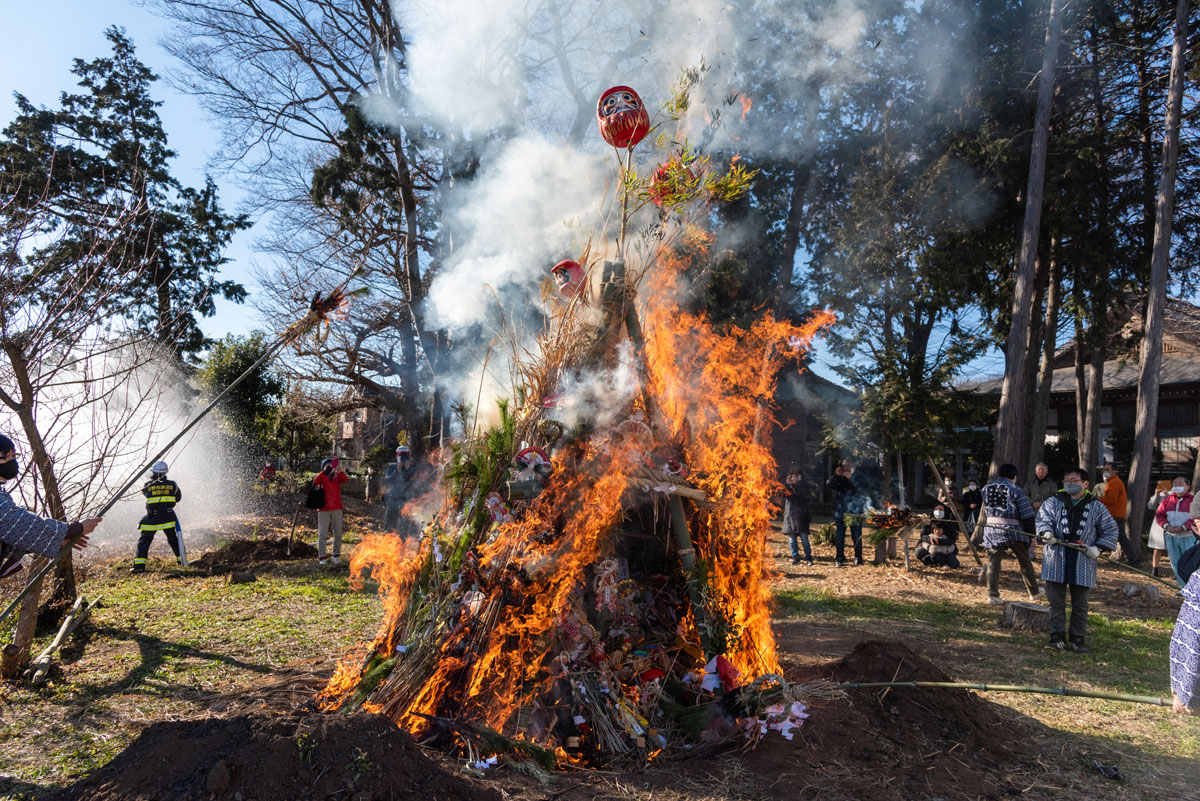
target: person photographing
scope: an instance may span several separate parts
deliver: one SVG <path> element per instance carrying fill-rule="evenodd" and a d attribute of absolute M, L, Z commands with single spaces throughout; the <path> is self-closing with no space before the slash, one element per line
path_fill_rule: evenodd
<path fill-rule="evenodd" d="M 88 546 L 88 537 L 103 519 L 90 518 L 70 523 L 40 517 L 18 506 L 14 501 L 4 485 L 18 477 L 20 466 L 12 440 L 0 434 L 0 580 L 22 570 L 21 558 L 28 553 L 35 553 L 52 560 L 72 538 L 77 551 Z"/>
<path fill-rule="evenodd" d="M 314 485 L 324 490 L 325 503 L 318 511 L 318 552 L 319 564 L 326 565 L 328 561 L 326 555 L 329 536 L 332 532 L 332 560 L 334 564 L 339 564 L 343 533 L 343 505 L 341 495 L 341 485 L 348 480 L 347 474 L 341 470 L 339 460 L 335 458 L 325 458 L 321 464 L 321 470 L 314 479 Z"/>

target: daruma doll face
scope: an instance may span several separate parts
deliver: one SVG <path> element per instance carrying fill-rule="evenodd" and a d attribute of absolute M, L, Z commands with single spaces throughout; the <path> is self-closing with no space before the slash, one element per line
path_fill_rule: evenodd
<path fill-rule="evenodd" d="M 618 86 L 609 89 L 602 94 L 597 105 L 597 122 L 602 136 L 606 142 L 614 147 L 623 148 L 635 146 L 648 132 L 650 127 L 648 115 L 641 99 L 633 89 L 625 86 Z"/>
<path fill-rule="evenodd" d="M 580 290 L 584 282 L 584 270 L 580 264 L 572 260 L 564 260 L 555 265 L 552 269 L 552 273 L 561 294 L 566 297 L 571 297 Z"/>

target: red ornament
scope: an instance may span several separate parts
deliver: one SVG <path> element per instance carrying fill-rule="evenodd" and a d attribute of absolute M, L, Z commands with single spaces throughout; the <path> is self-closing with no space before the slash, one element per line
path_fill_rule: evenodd
<path fill-rule="evenodd" d="M 544 449 L 535 446 L 531 446 L 523 449 L 516 454 L 515 461 L 523 468 L 528 468 L 535 467 L 540 464 L 551 464 L 549 456 Z"/>
<path fill-rule="evenodd" d="M 552 268 L 552 274 L 562 295 L 570 297 L 578 293 L 583 286 L 585 277 L 583 268 L 578 262 L 571 260 L 562 260 Z"/>
<path fill-rule="evenodd" d="M 683 165 L 673 158 L 662 165 L 652 174 L 648 186 L 648 193 L 652 202 L 657 206 L 669 205 L 672 199 L 682 195 L 697 182 L 698 175 L 692 167 Z"/>
<path fill-rule="evenodd" d="M 607 143 L 617 148 L 633 147 L 648 133 L 650 126 L 648 114 L 640 97 L 632 88 L 625 86 L 615 86 L 602 93 L 597 106 L 597 122 L 602 136 Z"/>

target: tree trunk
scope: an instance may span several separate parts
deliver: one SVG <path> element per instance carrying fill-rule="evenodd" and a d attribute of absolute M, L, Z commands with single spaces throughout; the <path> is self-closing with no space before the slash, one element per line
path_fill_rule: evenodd
<path fill-rule="evenodd" d="M 1086 412 L 1084 419 L 1084 426 L 1080 433 L 1079 444 L 1080 467 L 1094 474 L 1098 463 L 1099 429 L 1102 401 L 1105 348 L 1103 343 L 1093 343 L 1089 356 L 1088 369 L 1088 382 Z"/>
<path fill-rule="evenodd" d="M 34 412 L 36 394 L 29 371 L 30 367 L 22 350 L 15 343 L 9 342 L 3 346 L 11 365 L 20 400 L 20 407 L 15 411 L 30 449 L 30 459 L 36 470 L 42 492 L 45 513 L 54 520 L 66 521 L 66 515 L 56 473 L 45 442 L 37 425 Z M 57 565 L 53 577 L 52 591 L 47 602 L 52 624 L 58 621 L 74 602 L 77 592 L 74 574 L 72 552 L 68 552 Z M 21 650 L 20 659 L 27 660 L 36 627 L 38 604 L 41 595 L 42 581 L 30 594 L 21 607 L 14 644 Z"/>
<path fill-rule="evenodd" d="M 160 273 L 158 259 L 156 258 L 153 270 L 153 278 L 156 296 L 156 337 L 163 347 L 173 354 L 179 354 L 180 343 L 175 343 L 172 329 L 170 289 L 170 272 L 160 277 Z"/>
<path fill-rule="evenodd" d="M 794 262 L 799 242 L 799 233 L 802 216 L 804 196 L 808 183 L 810 173 L 807 165 L 802 166 L 798 165 L 792 169 L 791 194 L 788 213 L 783 234 L 779 268 L 777 276 L 773 309 L 775 318 L 780 320 L 784 317 L 791 299 L 791 286 L 794 270 Z"/>
<path fill-rule="evenodd" d="M 1085 348 L 1087 343 L 1078 299 L 1080 293 L 1077 289 L 1076 294 L 1077 303 L 1075 316 L 1074 359 L 1075 381 L 1075 400 L 1077 451 L 1077 460 L 1082 461 L 1081 443 L 1086 427 L 1087 405 L 1088 394 L 1086 379 L 1086 355 Z"/>
<path fill-rule="evenodd" d="M 1155 224 L 1155 197 L 1154 176 L 1157 169 L 1152 138 L 1151 95 L 1152 77 L 1147 55 L 1152 50 L 1144 40 L 1131 49 L 1136 73 L 1137 97 L 1136 126 L 1139 133 L 1139 156 L 1141 171 L 1142 217 L 1141 223 L 1142 257 L 1139 274 L 1146 275 L 1143 271 L 1152 259 Z M 1131 5 L 1134 16 L 1135 25 L 1141 31 L 1144 24 L 1147 10 L 1137 2 Z"/>
<path fill-rule="evenodd" d="M 1135 424 L 1135 444 L 1129 486 L 1130 511 L 1127 519 L 1131 552 L 1128 557 L 1131 562 L 1141 561 L 1141 534 L 1149 488 L 1156 430 L 1168 264 L 1170 253 L 1180 123 L 1190 7 L 1190 0 L 1177 0 L 1169 90 L 1162 155 L 1162 170 L 1156 204 L 1154 243 L 1143 336 Z"/>
<path fill-rule="evenodd" d="M 1036 632 L 1041 631 L 1049 631 L 1049 607 L 1034 603 L 1017 601 L 1009 601 L 1004 604 L 1003 611 L 1002 626 L 1019 630 Z"/>
<path fill-rule="evenodd" d="M 1031 431 L 1037 412 L 1036 391 L 1042 345 L 1045 337 L 1045 320 L 1043 311 L 1050 271 L 1049 240 L 1048 235 L 1039 249 L 1035 272 L 1033 307 L 1031 311 L 1031 323 L 1025 345 L 1025 385 L 1031 388 L 1032 400 L 1026 403 L 1027 418 L 1022 423 L 1023 430 Z M 1030 465 L 1030 456 L 1032 448 L 1032 437 L 1025 436 L 1013 464 L 1017 466 Z M 1032 471 L 1032 465 L 1027 468 Z"/>
<path fill-rule="evenodd" d="M 1028 409 L 1030 400 L 1027 381 L 1027 332 L 1030 325 L 1034 296 L 1036 250 L 1038 246 L 1051 108 L 1059 43 L 1061 37 L 1063 0 L 1051 0 L 1032 142 L 1024 221 L 1016 267 L 1012 316 L 1006 348 L 1006 367 L 1003 381 L 992 470 L 1005 463 L 1018 463 L 1027 446 Z"/>
<path fill-rule="evenodd" d="M 1030 439 L 1030 454 L 1027 481 L 1032 482 L 1036 464 L 1045 459 L 1045 438 L 1053 377 L 1053 363 L 1056 347 L 1060 293 L 1058 266 L 1055 255 L 1056 241 L 1052 239 L 1049 258 L 1049 269 L 1046 304 L 1043 325 L 1043 336 L 1040 372 Z"/>

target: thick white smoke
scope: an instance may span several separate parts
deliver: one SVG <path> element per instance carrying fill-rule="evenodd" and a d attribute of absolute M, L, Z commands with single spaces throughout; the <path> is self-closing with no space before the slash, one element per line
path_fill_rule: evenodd
<path fill-rule="evenodd" d="M 837 0 L 825 3 L 749 2 L 733 4 L 717 0 L 565 1 L 485 0 L 417 0 L 397 13 L 408 36 L 402 104 L 377 95 L 364 101 L 364 111 L 379 122 L 433 122 L 476 152 L 480 165 L 473 177 L 445 194 L 445 219 L 453 232 L 453 249 L 443 255 L 425 305 L 430 320 L 472 353 L 439 370 L 439 379 L 452 397 L 476 400 L 486 416 L 495 395 L 508 395 L 506 365 L 493 346 L 487 375 L 480 375 L 486 349 L 513 326 L 524 329 L 526 345 L 544 319 L 539 286 L 557 260 L 577 257 L 590 239 L 594 254 L 605 252 L 615 234 L 616 159 L 595 130 L 596 98 L 607 87 L 624 83 L 639 91 L 653 119 L 685 68 L 698 68 L 699 79 L 684 119 L 669 126 L 668 148 L 685 140 L 716 152 L 793 157 L 816 146 L 816 114 L 824 85 L 878 79 L 898 42 L 868 42 L 875 28 L 888 28 L 885 6 L 872 0 Z M 959 44 L 922 30 L 922 41 L 934 51 L 929 71 L 951 71 Z M 645 171 L 667 156 L 648 139 L 636 150 L 638 166 Z M 879 62 L 873 75 L 861 74 L 864 55 Z"/>
<path fill-rule="evenodd" d="M 142 349 L 131 347 L 103 351 L 79 360 L 75 368 L 63 373 L 40 393 L 34 413 L 60 485 L 68 519 L 94 516 L 130 478 L 137 476 L 132 488 L 105 514 L 81 560 L 133 555 L 139 534 L 138 522 L 145 513 L 145 501 L 139 490 L 150 477 L 139 470 L 203 408 L 204 403 L 168 357 L 147 357 Z M 209 415 L 165 455 L 170 477 L 179 483 L 184 497 L 177 509 L 190 555 L 214 543 L 213 529 L 218 521 L 242 510 L 247 499 L 239 489 L 253 480 L 256 464 L 240 454 L 235 440 L 221 429 L 217 416 Z M 31 470 L 5 486 L 16 500 L 45 515 L 36 477 Z M 0 416 L 0 429 L 17 443 L 18 456 L 23 466 L 31 462 L 27 438 L 12 414 Z M 151 556 L 170 556 L 164 537 L 158 536 L 152 548 Z"/>

